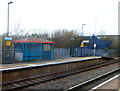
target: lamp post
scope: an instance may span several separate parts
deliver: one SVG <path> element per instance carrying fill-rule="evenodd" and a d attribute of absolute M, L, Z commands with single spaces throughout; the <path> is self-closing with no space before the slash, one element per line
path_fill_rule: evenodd
<path fill-rule="evenodd" d="M 11 62 L 9 60 L 9 50 L 10 42 L 12 39 L 13 38 L 9 38 L 9 5 L 13 3 L 14 2 L 8 2 L 8 14 L 7 27 L 7 37 L 5 38 L 6 44 L 6 63 L 7 63 Z"/>
<path fill-rule="evenodd" d="M 73 49 L 74 51 L 73 47 L 73 43 L 72 43 L 74 39 L 75 38 L 70 38 L 71 43 L 70 44 L 70 57 L 73 56 Z"/>
<path fill-rule="evenodd" d="M 83 26 L 87 24 L 82 24 L 82 34 L 83 32 Z"/>
<path fill-rule="evenodd" d="M 7 38 L 9 35 L 9 5 L 13 3 L 12 1 L 10 2 L 8 2 L 8 15 L 7 26 Z"/>

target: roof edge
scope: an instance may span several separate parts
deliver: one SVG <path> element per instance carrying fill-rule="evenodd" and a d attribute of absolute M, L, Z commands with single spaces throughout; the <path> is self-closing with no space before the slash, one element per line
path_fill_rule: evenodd
<path fill-rule="evenodd" d="M 51 42 L 41 41 L 13 41 L 11 42 L 20 43 L 44 43 L 55 44 L 55 42 Z"/>

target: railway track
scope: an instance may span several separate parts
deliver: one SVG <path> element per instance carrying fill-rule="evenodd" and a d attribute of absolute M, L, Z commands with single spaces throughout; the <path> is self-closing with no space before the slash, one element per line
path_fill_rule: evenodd
<path fill-rule="evenodd" d="M 47 74 L 48 75 L 44 74 L 46 75 L 40 75 L 42 74 L 38 75 L 32 76 L 21 79 L 14 80 L 10 81 L 5 81 L 1 83 L 2 87 L 2 90 L 9 90 L 22 89 L 30 86 L 33 85 L 44 82 L 49 81 L 55 79 L 56 79 L 70 75 L 80 73 L 78 72 L 82 72 L 93 69 L 105 66 L 106 65 L 117 63 L 119 60 L 113 60 L 115 61 L 111 60 L 107 60 L 109 59 L 106 60 L 101 62 L 100 60 L 100 62 L 98 61 L 93 64 L 89 65 L 84 65 L 78 68 L 77 66 L 76 70 L 74 66 L 74 69 L 68 70 L 66 70 L 62 72 Z"/>
<path fill-rule="evenodd" d="M 94 91 L 94 89 L 91 89 L 103 82 L 119 74 L 120 72 L 120 68 L 117 69 L 112 71 L 99 76 L 84 82 L 74 86 L 67 89 L 67 91 L 74 91 L 72 90 L 77 91 L 81 91 L 79 90 L 84 89 L 85 91 L 85 89 L 89 91 Z"/>
<path fill-rule="evenodd" d="M 74 74 L 64 77 L 57 79 L 53 79 L 53 80 L 38 84 L 34 85 L 35 86 L 31 86 L 25 89 L 29 90 L 27 89 L 32 90 L 51 90 L 51 89 L 55 90 L 66 91 L 70 88 L 75 86 L 81 83 L 83 83 L 89 80 L 99 77 L 101 75 L 105 74 L 109 72 L 111 72 L 117 69 L 118 69 L 118 63 L 114 63 L 116 64 L 112 64 L 104 66 L 99 68 L 93 69 L 86 71 L 75 74 Z M 87 90 L 86 88 L 82 90 Z M 78 90 L 80 91 L 83 89 Z"/>

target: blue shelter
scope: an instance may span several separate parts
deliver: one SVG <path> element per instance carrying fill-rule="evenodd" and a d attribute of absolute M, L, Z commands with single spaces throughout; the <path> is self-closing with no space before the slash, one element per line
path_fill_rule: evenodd
<path fill-rule="evenodd" d="M 22 56 L 21 60 L 22 59 L 21 61 L 31 60 L 36 59 L 53 59 L 54 57 L 54 46 L 55 42 L 53 42 L 46 40 L 37 38 L 33 38 L 30 37 L 23 39 L 20 40 L 14 41 L 13 40 L 14 44 L 14 49 L 19 50 L 21 50 L 22 51 L 21 56 L 22 54 L 21 58 Z"/>

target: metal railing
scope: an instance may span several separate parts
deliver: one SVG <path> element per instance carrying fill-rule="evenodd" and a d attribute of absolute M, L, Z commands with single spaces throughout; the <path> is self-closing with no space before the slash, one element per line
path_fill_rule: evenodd
<path fill-rule="evenodd" d="M 0 52 L 0 56 L 2 57 L 0 61 L 1 64 L 4 63 L 8 64 L 9 63 L 19 62 L 20 58 L 18 61 L 17 56 L 20 56 L 17 54 L 22 53 L 22 50 L 20 50 L 14 49 L 16 50 L 12 49 L 7 49 L 9 50 L 5 49 L 1 49 Z"/>
<path fill-rule="evenodd" d="M 54 51 L 54 57 L 55 59 L 60 58 L 76 57 L 80 57 L 95 56 L 103 56 L 112 57 L 119 56 L 118 51 L 118 49 L 110 49 L 106 51 L 102 49 L 98 50 L 97 51 L 96 49 L 94 54 L 94 49 L 82 48 L 76 48 L 72 49 L 72 52 L 70 49 L 64 48 L 55 48 Z M 9 63 L 22 62 L 23 60 L 23 55 L 22 50 L 16 49 L 9 49 L 7 52 L 7 49 L 0 49 L 0 58 L 1 56 L 0 61 L 1 65 L 3 63 L 7 63 L 5 64 Z"/>
<path fill-rule="evenodd" d="M 103 49 L 95 49 L 97 50 L 87 48 L 83 48 L 79 47 L 80 48 L 74 48 L 70 49 L 64 48 L 55 48 L 54 51 L 54 58 L 59 58 L 74 57 L 80 57 L 95 56 L 100 56 L 113 57 L 118 56 L 118 49 L 108 49 L 107 51 Z"/>

